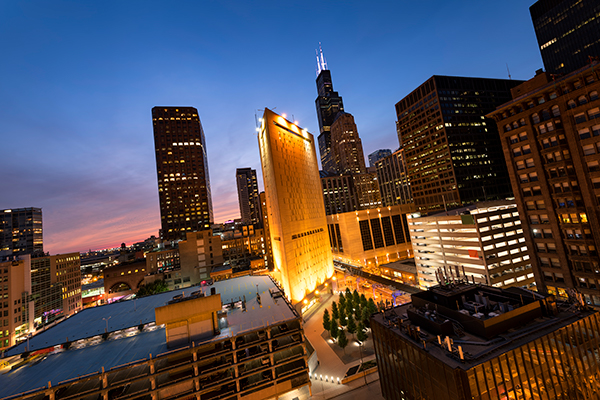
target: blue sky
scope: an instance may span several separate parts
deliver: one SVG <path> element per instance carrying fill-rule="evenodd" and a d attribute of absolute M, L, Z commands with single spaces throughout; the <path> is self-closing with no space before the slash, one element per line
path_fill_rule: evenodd
<path fill-rule="evenodd" d="M 239 216 L 234 175 L 237 167 L 253 167 L 261 174 L 254 115 L 266 106 L 294 118 L 315 136 L 319 132 L 314 103 L 316 95 L 315 51 L 321 41 L 336 90 L 343 96 L 346 111 L 354 115 L 366 155 L 379 148 L 398 148 L 393 105 L 434 74 L 507 78 L 507 62 L 513 79 L 529 79 L 542 64 L 528 8 L 534 1 L 399 1 L 374 2 L 354 1 L 258 1 L 173 1 L 37 1 L 0 3 L 0 35 L 3 44 L 0 65 L 0 208 L 43 207 L 45 250 L 52 254 L 101 248 L 141 240 L 158 232 L 160 221 L 151 117 L 152 106 L 193 106 L 198 109 L 206 137 L 215 221 L 220 222 Z"/>

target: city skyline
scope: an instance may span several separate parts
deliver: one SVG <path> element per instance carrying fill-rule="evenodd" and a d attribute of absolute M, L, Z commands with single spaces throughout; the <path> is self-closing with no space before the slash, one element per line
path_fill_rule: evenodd
<path fill-rule="evenodd" d="M 356 120 L 366 155 L 380 148 L 398 148 L 393 105 L 434 74 L 502 78 L 508 78 L 507 63 L 513 79 L 530 79 L 542 64 L 529 12 L 533 0 L 492 4 L 466 3 L 390 4 L 375 10 L 356 2 L 342 8 L 335 4 L 321 5 L 315 14 L 316 3 L 299 3 L 284 9 L 271 4 L 259 6 L 237 3 L 203 5 L 190 3 L 172 9 L 158 2 L 89 4 L 54 3 L 51 7 L 40 2 L 1 5 L 3 23 L 0 32 L 11 39 L 4 48 L 7 61 L 0 68 L 5 77 L 0 115 L 4 153 L 0 159 L 3 175 L 0 208 L 41 207 L 44 213 L 44 250 L 52 254 L 103 248 L 139 241 L 158 233 L 160 219 L 150 109 L 159 105 L 196 107 L 205 130 L 215 223 L 240 217 L 234 175 L 235 168 L 261 168 L 254 120 L 266 106 L 293 119 L 315 136 L 320 133 L 314 104 L 315 52 L 320 41 L 336 88 Z"/>

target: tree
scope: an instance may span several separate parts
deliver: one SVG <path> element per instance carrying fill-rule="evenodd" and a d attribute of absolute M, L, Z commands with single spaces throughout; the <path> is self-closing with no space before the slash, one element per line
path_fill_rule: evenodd
<path fill-rule="evenodd" d="M 361 294 L 360 299 L 361 306 L 364 308 L 366 307 L 368 303 L 366 298 L 364 294 Z"/>
<path fill-rule="evenodd" d="M 339 336 L 337 344 L 343 349 L 344 349 L 344 355 L 345 353 L 345 348 L 348 344 L 348 340 L 344 332 L 342 332 L 344 331 L 340 332 L 340 336 Z"/>
<path fill-rule="evenodd" d="M 339 313 L 337 305 L 335 301 L 333 301 L 332 304 L 332 315 L 331 315 L 333 320 L 335 320 L 339 319 Z"/>
<path fill-rule="evenodd" d="M 353 301 L 347 301 L 346 304 L 346 315 L 350 315 L 354 313 L 354 305 Z"/>
<path fill-rule="evenodd" d="M 147 296 L 159 293 L 168 291 L 168 286 L 164 280 L 157 280 L 148 284 L 141 284 L 136 294 L 138 298 Z"/>
<path fill-rule="evenodd" d="M 346 297 L 342 294 L 344 293 L 340 293 L 338 301 L 341 309 L 342 308 L 345 307 L 346 301 Z"/>
<path fill-rule="evenodd" d="M 357 330 L 357 327 L 354 319 L 351 313 L 348 317 L 347 329 L 348 333 L 352 334 L 353 336 L 353 338 Z"/>
<path fill-rule="evenodd" d="M 330 312 L 326 309 L 325 308 L 323 315 L 323 328 L 329 332 L 331 321 L 329 313 Z"/>
<path fill-rule="evenodd" d="M 331 320 L 329 332 L 330 332 L 330 337 L 335 340 L 338 337 L 339 333 L 338 325 L 335 319 L 333 320 Z"/>
<path fill-rule="evenodd" d="M 354 315 L 356 320 L 359 321 L 362 319 L 362 310 L 360 303 L 355 305 Z"/>
<path fill-rule="evenodd" d="M 340 309 L 339 312 L 339 324 L 343 327 L 345 327 L 347 324 L 346 313 L 344 309 Z"/>
<path fill-rule="evenodd" d="M 367 308 L 371 314 L 373 314 L 377 312 L 377 307 L 375 304 L 375 303 L 372 298 L 370 298 L 368 299 Z"/>
<path fill-rule="evenodd" d="M 352 295 L 351 291 L 349 287 L 346 287 L 345 294 L 346 299 L 347 301 L 349 296 L 350 298 Z"/>
<path fill-rule="evenodd" d="M 360 303 L 360 296 L 357 290 L 354 290 L 353 295 L 353 300 L 355 305 L 361 304 Z"/>
<path fill-rule="evenodd" d="M 361 322 L 365 327 L 370 327 L 370 320 L 371 314 L 368 309 L 369 308 L 363 308 Z"/>
<path fill-rule="evenodd" d="M 359 342 L 364 343 L 368 338 L 368 336 L 364 329 L 366 329 L 363 323 L 361 321 L 358 326 L 357 333 L 357 338 Z"/>

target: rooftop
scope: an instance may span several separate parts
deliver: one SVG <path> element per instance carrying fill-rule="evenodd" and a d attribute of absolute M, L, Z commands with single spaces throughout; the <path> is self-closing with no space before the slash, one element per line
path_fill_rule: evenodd
<path fill-rule="evenodd" d="M 556 302 L 553 296 L 543 296 L 534 292 L 519 288 L 501 289 L 483 285 L 476 285 L 458 282 L 433 287 L 426 291 L 411 295 L 412 302 L 373 315 L 374 320 L 409 342 L 422 348 L 426 348 L 427 352 L 452 368 L 468 369 L 503 353 L 516 348 L 596 312 L 577 302 Z M 462 361 L 458 349 L 459 345 L 464 355 Z M 450 344 L 451 351 L 447 351 Z"/>
<path fill-rule="evenodd" d="M 220 334 L 207 339 L 202 342 L 216 341 L 235 336 L 241 332 L 253 330 L 298 318 L 298 314 L 283 297 L 277 296 L 279 289 L 268 276 L 246 276 L 217 282 L 210 286 L 193 287 L 122 302 L 86 309 L 30 339 L 28 344 L 32 356 L 37 351 L 57 347 L 46 354 L 41 354 L 30 362 L 15 368 L 15 364 L 26 349 L 27 342 L 11 347 L 0 361 L 0 371 L 4 361 L 14 366 L 12 370 L 4 369 L 0 375 L 0 398 L 6 397 L 45 386 L 50 380 L 53 385 L 88 374 L 100 373 L 102 366 L 106 370 L 129 363 L 141 361 L 168 351 L 164 325 L 156 326 L 154 309 L 167 304 L 173 297 L 183 294 L 185 299 L 193 292 L 201 290 L 208 296 L 213 288 L 221 297 L 223 310 L 227 310 L 227 327 L 221 330 Z M 242 309 L 240 303 L 246 297 L 246 312 Z M 107 325 L 109 334 L 105 341 L 102 336 Z M 69 349 L 60 348 L 65 342 L 70 342 Z M 256 300 L 257 288 L 261 298 L 261 304 Z"/>

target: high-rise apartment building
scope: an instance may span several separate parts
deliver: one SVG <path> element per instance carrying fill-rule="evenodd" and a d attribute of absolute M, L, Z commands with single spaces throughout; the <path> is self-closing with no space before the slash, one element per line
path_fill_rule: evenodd
<path fill-rule="evenodd" d="M 600 366 L 599 359 L 594 356 L 598 348 L 600 314 L 575 300 L 564 302 L 517 287 L 503 289 L 480 285 L 457 283 L 449 280 L 424 292 L 411 294 L 411 302 L 376 314 L 370 320 L 383 397 L 389 400 L 419 399 L 424 400 L 497 400 L 504 399 L 586 400 L 599 398 L 596 372 Z"/>
<path fill-rule="evenodd" d="M 337 114 L 331 127 L 331 148 L 330 153 L 333 160 L 333 167 L 336 172 L 342 174 L 362 174 L 366 173 L 366 169 L 362 144 L 353 116 L 350 114 L 342 111 Z"/>
<path fill-rule="evenodd" d="M 535 280 L 528 249 L 526 244 L 517 206 L 513 200 L 502 200 L 478 203 L 449 211 L 421 217 L 414 215 L 409 215 L 408 220 L 420 288 L 427 288 L 438 284 L 437 273 L 442 272 L 447 276 L 455 276 L 464 275 L 470 281 L 498 287 L 518 286 L 532 289 L 536 288 Z"/>
<path fill-rule="evenodd" d="M 600 3 L 595 0 L 539 0 L 530 7 L 530 11 L 538 43 L 546 72 L 553 74 L 566 74 L 585 66 L 590 62 L 590 58 L 600 57 Z"/>
<path fill-rule="evenodd" d="M 540 291 L 565 296 L 567 288 L 577 288 L 591 304 L 600 304 L 600 257 L 597 252 L 600 247 L 600 157 L 600 63 L 595 63 L 554 80 L 549 73 L 540 72 L 532 79 L 513 89 L 513 100 L 503 105 L 488 116 L 495 118 L 501 134 L 501 141 L 528 248 L 532 254 L 532 264 Z"/>
<path fill-rule="evenodd" d="M 459 206 L 477 201 L 499 199 L 512 196 L 508 174 L 503 157 L 497 129 L 493 121 L 484 116 L 511 98 L 510 89 L 522 81 L 448 76 L 433 76 L 411 93 L 396 104 L 398 139 L 404 151 L 412 193 L 417 209 L 423 212 L 431 212 Z"/>
<path fill-rule="evenodd" d="M 43 252 L 42 212 L 42 208 L 22 208 L 18 209 L 8 209 L 0 210 L 0 259 L 4 256 L 31 254 L 35 252 Z"/>
<path fill-rule="evenodd" d="M 316 81 L 318 96 L 315 101 L 320 132 L 318 136 L 318 142 L 323 172 L 335 172 L 334 161 L 331 154 L 331 127 L 338 113 L 344 110 L 342 97 L 333 88 L 331 73 L 328 68 L 322 52 L 317 57 L 317 71 L 318 75 Z"/>
<path fill-rule="evenodd" d="M 256 171 L 250 168 L 238 168 L 236 171 L 236 179 L 241 219 L 244 224 L 258 224 L 262 225 L 261 205 L 260 203 L 258 185 Z"/>
<path fill-rule="evenodd" d="M 18 338 L 22 338 L 33 329 L 34 304 L 30 301 L 31 289 L 31 270 L 30 255 L 9 257 L 12 260 L 4 261 L 0 261 L 0 279 L 3 283 L 0 287 L 0 356 L 9 347 L 15 345 Z"/>
<path fill-rule="evenodd" d="M 201 123 L 196 109 L 192 107 L 154 107 L 152 111 L 160 204 L 162 236 L 162 240 L 185 240 L 187 232 L 209 229 L 213 221 L 213 216 L 205 138 Z"/>
<path fill-rule="evenodd" d="M 391 155 L 392 151 L 389 149 L 379 149 L 370 154 L 369 154 L 368 158 L 369 162 L 369 167 L 375 167 L 378 161 Z"/>
<path fill-rule="evenodd" d="M 403 149 L 399 149 L 392 154 L 391 151 L 388 156 L 379 159 L 370 165 L 376 168 L 377 178 L 382 205 L 385 207 L 394 205 L 412 203 L 413 201 L 405 162 Z M 371 161 L 372 154 L 368 157 Z M 378 150 L 380 153 L 382 150 Z"/>
<path fill-rule="evenodd" d="M 333 275 L 333 262 L 328 237 L 326 219 L 313 135 L 266 108 L 260 124 L 258 137 L 266 199 L 267 212 L 274 262 L 275 274 L 278 274 L 286 295 L 296 305 Z"/>

